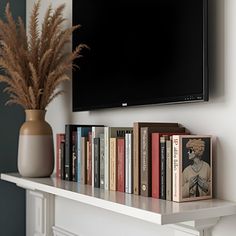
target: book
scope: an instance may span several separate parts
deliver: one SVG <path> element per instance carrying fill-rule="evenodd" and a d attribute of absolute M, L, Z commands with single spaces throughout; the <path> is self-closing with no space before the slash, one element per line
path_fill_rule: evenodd
<path fill-rule="evenodd" d="M 104 188 L 107 190 L 109 190 L 110 184 L 110 169 L 109 171 L 110 165 L 110 138 L 117 137 L 122 137 L 127 132 L 129 132 L 134 129 L 131 127 L 104 127 Z"/>
<path fill-rule="evenodd" d="M 117 138 L 113 137 L 113 139 L 111 136 L 110 141 L 110 182 L 109 180 L 110 184 L 110 190 L 116 191 L 116 174 L 117 158 L 117 147 L 116 149 L 117 142 Z"/>
<path fill-rule="evenodd" d="M 167 175 L 166 166 L 167 159 L 166 152 L 166 139 L 167 139 L 169 139 L 172 135 L 177 134 L 186 134 L 186 132 L 182 133 L 164 132 L 154 132 L 153 131 L 151 140 L 152 144 L 151 146 L 152 152 L 152 168 L 151 166 L 152 172 L 152 196 L 153 198 L 157 198 L 166 199 L 166 193 L 164 194 L 164 190 L 166 192 L 167 178 L 166 175 Z M 166 138 L 164 141 L 163 139 L 163 143 L 161 146 L 161 137 L 165 137 Z M 171 173 L 169 168 L 168 176 L 168 180 L 169 178 Z M 183 132 L 186 129 L 182 129 Z M 171 164 L 172 166 L 172 161 Z M 168 187 L 169 189 L 169 184 Z"/>
<path fill-rule="evenodd" d="M 141 140 L 141 134 L 140 136 L 141 131 L 141 127 L 178 127 L 179 125 L 178 123 L 174 123 L 154 122 L 134 122 L 133 125 L 133 193 L 137 195 L 141 194 L 140 193 L 140 172 L 141 148 L 141 144 L 140 146 Z"/>
<path fill-rule="evenodd" d="M 104 189 L 104 177 L 105 171 L 104 167 L 105 163 L 104 158 L 104 133 L 103 133 L 99 135 L 100 145 L 100 188 L 103 189 Z"/>
<path fill-rule="evenodd" d="M 94 139 L 97 138 L 99 138 L 99 135 L 104 133 L 104 126 L 93 126 L 92 129 L 92 135 L 91 140 L 92 138 L 91 145 L 91 161 L 92 171 L 91 169 L 92 177 L 91 175 L 92 181 L 92 185 L 94 188 L 95 174 L 94 168 L 95 164 L 94 156 L 95 146 Z"/>
<path fill-rule="evenodd" d="M 75 174 L 75 169 L 73 169 L 73 160 L 75 160 L 76 156 L 76 152 L 74 149 L 74 156 L 73 153 L 73 148 L 75 144 L 75 143 L 72 142 L 75 141 L 75 138 L 73 138 L 73 133 L 77 132 L 77 128 L 80 127 L 86 126 L 88 125 L 72 124 L 66 124 L 65 127 L 65 180 L 67 180 L 71 181 L 71 180 L 76 177 L 71 175 L 74 174 Z"/>
<path fill-rule="evenodd" d="M 125 190 L 125 138 L 123 137 L 118 137 L 117 140 L 117 191 L 124 192 Z"/>
<path fill-rule="evenodd" d="M 81 137 L 81 166 L 80 183 L 83 184 L 87 184 L 87 147 L 88 137 Z"/>
<path fill-rule="evenodd" d="M 72 173 L 72 178 L 71 180 L 75 182 L 77 182 L 77 173 L 78 169 L 77 160 L 77 129 L 76 131 L 72 131 L 72 167 L 71 165 L 72 169 L 71 175 Z"/>
<path fill-rule="evenodd" d="M 99 188 L 100 188 L 100 139 L 99 137 L 95 137 L 93 140 L 94 144 L 94 187 Z"/>
<path fill-rule="evenodd" d="M 132 173 L 133 168 L 132 163 L 133 165 L 132 144 L 132 132 L 125 134 L 125 192 L 128 193 L 133 193 L 133 171 Z"/>
<path fill-rule="evenodd" d="M 61 178 L 61 154 L 62 156 L 61 149 L 61 142 L 65 140 L 65 134 L 63 133 L 57 133 L 56 136 L 56 176 L 57 178 Z"/>
<path fill-rule="evenodd" d="M 71 181 L 72 179 L 72 171 L 73 153 L 73 141 L 72 135 L 73 137 L 73 132 L 77 131 L 77 125 L 66 124 L 65 127 L 65 180 L 67 180 Z"/>
<path fill-rule="evenodd" d="M 154 127 L 141 127 L 141 141 L 140 145 L 141 149 L 140 174 L 140 192 L 142 196 L 150 197 L 151 196 L 152 188 L 152 164 L 151 166 L 152 158 L 152 143 L 151 141 L 152 137 L 152 133 L 159 132 L 185 132 L 185 128 L 183 127 L 175 126 L 171 127 L 165 126 L 167 127 L 156 127 L 152 126 Z"/>
<path fill-rule="evenodd" d="M 169 137 L 166 135 L 160 137 L 160 199 L 166 200 L 166 139 Z"/>
<path fill-rule="evenodd" d="M 87 147 L 87 183 L 88 185 L 92 185 L 92 132 L 89 132 L 88 136 Z"/>
<path fill-rule="evenodd" d="M 60 147 L 61 163 L 61 179 L 65 180 L 65 140 L 62 140 L 60 143 Z"/>
<path fill-rule="evenodd" d="M 172 137 L 171 135 L 167 141 L 166 139 L 166 200 L 171 201 L 172 201 Z"/>
<path fill-rule="evenodd" d="M 92 131 L 92 127 L 91 126 L 83 127 L 79 126 L 78 128 L 77 126 L 77 181 L 80 182 L 81 180 L 82 171 L 84 171 L 84 162 L 83 164 L 83 168 L 82 165 L 82 151 L 81 144 L 82 146 L 81 138 L 84 137 L 88 137 L 88 133 Z"/>
<path fill-rule="evenodd" d="M 207 199 L 212 198 L 212 136 L 206 135 L 173 135 L 173 201 L 180 202 Z"/>

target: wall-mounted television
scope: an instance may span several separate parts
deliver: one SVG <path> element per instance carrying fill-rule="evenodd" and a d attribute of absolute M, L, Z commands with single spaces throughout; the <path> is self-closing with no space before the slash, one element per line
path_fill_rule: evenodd
<path fill-rule="evenodd" d="M 81 24 L 81 28 L 73 34 L 73 48 L 80 43 L 86 43 L 91 49 L 83 51 L 84 57 L 76 61 L 81 69 L 73 70 L 73 111 L 83 111 L 104 108 L 156 104 L 178 103 L 208 100 L 208 73 L 207 40 L 207 0 L 81 0 L 73 0 L 73 24 Z"/>

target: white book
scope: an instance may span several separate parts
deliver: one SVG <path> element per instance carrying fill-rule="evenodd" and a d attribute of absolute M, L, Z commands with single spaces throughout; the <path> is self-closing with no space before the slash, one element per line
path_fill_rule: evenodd
<path fill-rule="evenodd" d="M 133 192 L 132 177 L 132 133 L 126 133 L 125 136 L 125 192 L 127 193 L 131 193 Z"/>

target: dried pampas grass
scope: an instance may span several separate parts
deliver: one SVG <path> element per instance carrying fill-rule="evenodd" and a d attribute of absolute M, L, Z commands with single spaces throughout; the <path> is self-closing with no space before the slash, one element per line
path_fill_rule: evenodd
<path fill-rule="evenodd" d="M 71 36 L 74 31 L 80 27 L 79 24 L 70 28 L 63 29 L 62 25 L 65 20 L 63 17 L 63 12 L 65 5 L 61 5 L 54 10 L 49 6 L 47 10 L 42 24 L 40 29 L 38 21 L 40 5 L 40 0 L 34 4 L 30 20 L 29 33 L 27 34 L 22 20 L 19 16 L 17 24 L 14 20 L 11 13 L 9 4 L 7 4 L 5 9 L 6 23 L 0 19 L 0 81 L 6 84 L 4 91 L 9 94 L 9 99 L 6 104 L 17 104 L 21 106 L 25 109 L 45 109 L 52 100 L 63 92 L 57 89 L 59 84 L 70 79 L 68 72 L 75 66 L 73 63 L 74 59 L 81 57 L 81 50 L 88 47 L 84 44 L 79 44 L 72 53 L 64 52 L 65 45 L 70 42 Z"/>

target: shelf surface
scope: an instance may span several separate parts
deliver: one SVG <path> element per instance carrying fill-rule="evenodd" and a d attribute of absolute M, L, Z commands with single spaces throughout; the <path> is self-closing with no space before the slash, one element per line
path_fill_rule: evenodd
<path fill-rule="evenodd" d="M 1 179 L 13 183 L 22 188 L 40 191 L 80 202 L 118 213 L 137 218 L 146 221 L 161 225 L 177 223 L 196 220 L 213 218 L 218 217 L 236 214 L 236 203 L 228 201 L 216 199 L 179 203 L 129 194 L 113 191 L 109 191 L 97 188 L 93 188 L 88 185 L 84 185 L 74 182 L 66 181 L 56 178 L 26 178 L 22 177 L 17 173 L 9 173 L 7 174 L 1 174 Z"/>

